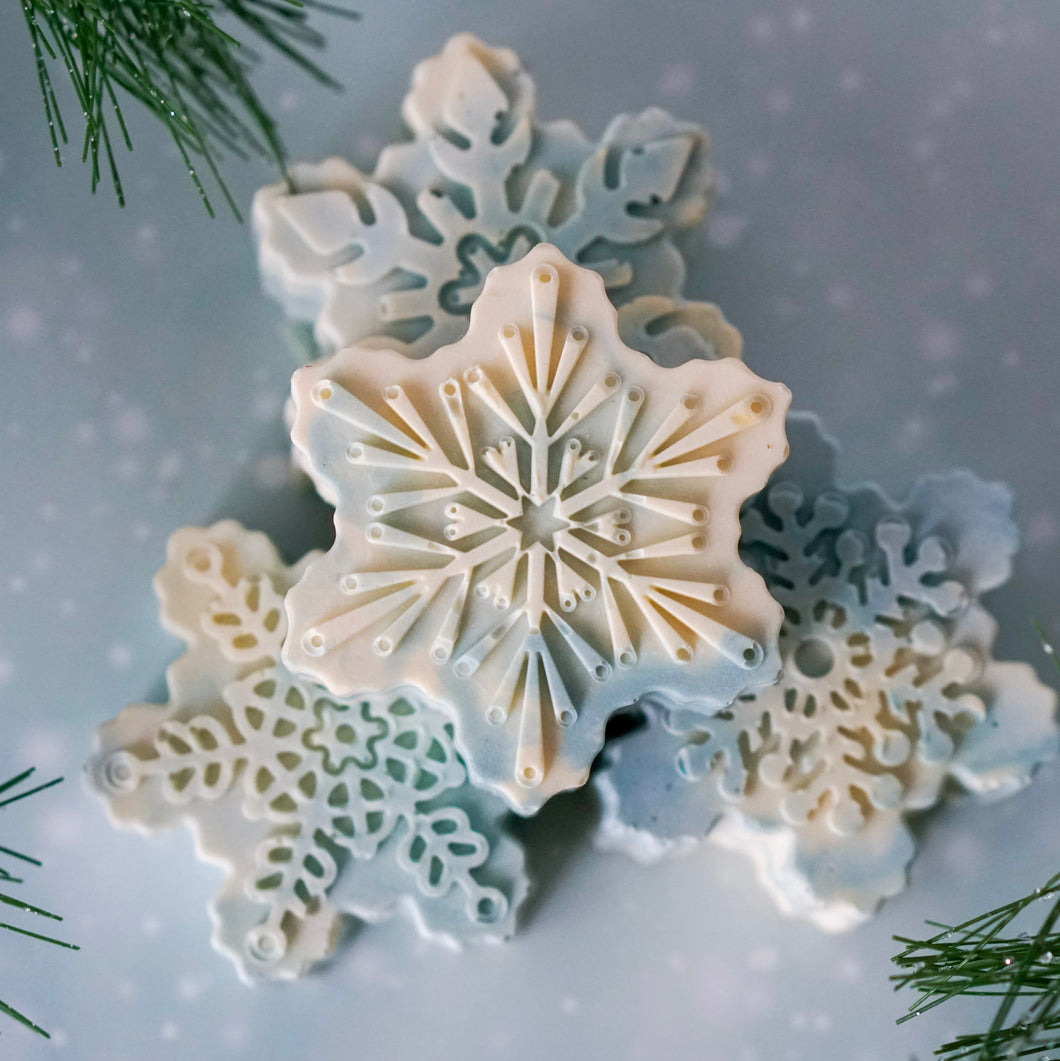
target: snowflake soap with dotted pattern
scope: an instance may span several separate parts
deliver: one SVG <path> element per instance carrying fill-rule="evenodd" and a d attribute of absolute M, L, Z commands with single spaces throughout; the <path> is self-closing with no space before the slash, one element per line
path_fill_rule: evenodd
<path fill-rule="evenodd" d="M 962 472 L 921 478 L 904 504 L 895 504 L 874 486 L 838 486 L 834 477 L 836 449 L 812 416 L 790 417 L 791 458 L 744 513 L 741 552 L 763 575 L 786 613 L 780 643 L 785 670 L 778 685 L 742 695 L 729 709 L 707 720 L 655 696 L 644 703 L 646 726 L 609 747 L 609 762 L 594 778 L 605 805 L 599 840 L 645 860 L 690 847 L 704 837 L 749 854 L 762 882 L 783 909 L 834 931 L 856 925 L 903 886 L 916 847 L 906 819 L 938 802 L 949 779 L 978 795 L 994 799 L 1027 785 L 1037 765 L 1057 754 L 1056 696 L 1026 664 L 993 661 L 991 654 L 996 628 L 978 597 L 1007 578 L 1017 539 L 1009 490 Z"/>
<path fill-rule="evenodd" d="M 706 161 L 709 138 L 696 124 L 679 121 L 657 108 L 615 118 L 595 145 L 570 121 L 541 122 L 537 119 L 534 84 L 511 49 L 491 48 L 466 32 L 451 38 L 440 54 L 417 65 L 401 111 L 412 138 L 385 148 L 371 177 L 340 159 L 291 166 L 290 182 L 264 187 L 255 198 L 253 217 L 263 284 L 292 316 L 312 321 L 317 344 L 326 352 L 366 341 L 420 357 L 463 336 L 471 307 L 490 268 L 518 260 L 536 243 L 551 242 L 573 260 L 599 271 L 619 312 L 619 329 L 626 343 L 668 364 L 694 355 L 709 358 L 740 355 L 741 339 L 713 305 L 680 300 L 686 267 L 673 238 L 705 216 L 713 178 Z"/>
<path fill-rule="evenodd" d="M 335 504 L 336 544 L 310 564 L 285 599 L 291 628 L 282 655 L 287 666 L 343 696 L 360 689 L 416 690 L 448 714 L 473 781 L 502 793 L 517 812 L 534 813 L 551 794 L 583 784 L 611 714 L 653 691 L 713 712 L 747 690 L 773 682 L 779 670 L 776 642 L 782 616 L 763 579 L 738 558 L 739 508 L 785 457 L 784 419 L 791 395 L 783 385 L 762 381 L 737 359 L 697 360 L 665 369 L 622 343 L 601 276 L 571 263 L 554 247 L 541 243 L 519 262 L 490 272 L 463 339 L 416 362 L 398 351 L 352 347 L 295 372 L 293 442 Z"/>
<path fill-rule="evenodd" d="M 281 598 L 312 556 L 288 568 L 265 536 L 226 520 L 209 528 L 183 528 L 170 538 L 167 562 L 156 579 L 163 625 L 184 640 L 188 649 L 168 670 L 169 703 L 131 705 L 99 728 L 86 775 L 116 824 L 153 834 L 183 822 L 192 827 L 199 856 L 224 866 L 227 875 L 211 906 L 215 947 L 232 959 L 245 981 L 301 976 L 328 955 L 335 945 L 343 912 L 371 922 L 405 911 L 425 936 L 454 945 L 508 938 L 527 888 L 521 847 L 503 831 L 504 803 L 469 784 L 445 718 L 412 697 L 369 692 L 341 699 L 287 671 L 278 658 L 287 625 Z"/>

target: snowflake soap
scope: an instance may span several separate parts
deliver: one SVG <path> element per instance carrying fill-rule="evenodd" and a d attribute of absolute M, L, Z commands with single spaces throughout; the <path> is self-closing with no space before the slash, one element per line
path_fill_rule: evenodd
<path fill-rule="evenodd" d="M 396 351 L 351 347 L 295 372 L 293 442 L 336 507 L 334 547 L 310 564 L 285 599 L 291 628 L 282 654 L 287 666 L 345 697 L 358 689 L 417 690 L 453 720 L 457 744 L 475 782 L 501 792 L 519 813 L 534 813 L 550 795 L 584 783 L 610 714 L 655 690 L 710 714 L 746 690 L 774 681 L 780 667 L 775 645 L 782 615 L 761 577 L 738 559 L 739 508 L 786 456 L 783 420 L 791 397 L 784 386 L 760 380 L 738 360 L 696 361 L 665 369 L 621 343 L 601 276 L 571 263 L 554 247 L 542 243 L 519 262 L 490 272 L 464 338 L 417 362 Z"/>
<path fill-rule="evenodd" d="M 471 307 L 490 268 L 520 259 L 532 245 L 550 241 L 573 260 L 599 271 L 619 312 L 619 328 L 627 344 L 671 364 L 677 352 L 705 357 L 740 356 L 740 338 L 712 305 L 679 301 L 685 264 L 672 239 L 705 216 L 711 185 L 705 132 L 656 108 L 615 118 L 596 145 L 568 121 L 543 123 L 536 118 L 535 87 L 512 50 L 492 48 L 463 33 L 417 67 L 401 111 L 413 137 L 384 149 L 372 177 L 337 159 L 291 167 L 291 182 L 263 188 L 254 200 L 253 217 L 264 285 L 292 315 L 314 322 L 316 341 L 326 352 L 367 340 L 420 357 L 463 336 Z"/>
<path fill-rule="evenodd" d="M 453 944 L 506 939 L 527 889 L 521 849 L 501 825 L 503 803 L 468 784 L 446 720 L 412 696 L 371 693 L 340 698 L 286 670 L 278 656 L 287 627 L 281 599 L 312 557 L 287 568 L 267 538 L 228 520 L 206 529 L 184 528 L 170 538 L 167 563 L 156 578 L 163 624 L 187 643 L 187 651 L 168 669 L 169 703 L 132 705 L 99 729 L 87 776 L 115 823 L 153 833 L 184 821 L 192 827 L 200 856 L 225 866 L 227 876 L 211 907 L 215 947 L 232 958 L 245 980 L 296 978 L 331 952 L 343 912 L 372 922 L 404 910 L 426 936 Z"/>
<path fill-rule="evenodd" d="M 741 554 L 761 572 L 786 613 L 780 640 L 784 669 L 780 684 L 743 695 L 726 711 L 707 720 L 657 698 L 645 704 L 646 726 L 615 745 L 596 782 L 606 808 L 599 839 L 643 859 L 688 848 L 702 837 L 745 851 L 780 907 L 833 931 L 855 925 L 902 888 L 916 846 L 906 818 L 936 803 L 948 778 L 982 797 L 1004 797 L 1028 783 L 1036 766 L 1057 753 L 1056 697 L 1026 665 L 991 660 L 995 624 L 978 602 L 979 595 L 1007 579 L 1017 540 L 1009 491 L 963 472 L 921 479 L 903 505 L 895 504 L 873 486 L 838 486 L 834 478 L 835 448 L 812 417 L 793 416 L 789 422 L 792 457 L 744 512 Z"/>

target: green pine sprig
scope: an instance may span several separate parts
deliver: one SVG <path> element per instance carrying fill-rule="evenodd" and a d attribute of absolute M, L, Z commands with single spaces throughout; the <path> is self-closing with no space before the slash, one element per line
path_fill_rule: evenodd
<path fill-rule="evenodd" d="M 337 83 L 308 57 L 307 51 L 323 48 L 325 37 L 307 22 L 311 10 L 356 18 L 357 12 L 312 0 L 98 0 L 20 0 L 32 47 L 55 162 L 62 165 L 62 147 L 70 141 L 56 94 L 51 66 L 60 66 L 68 77 L 85 125 L 80 155 L 90 166 L 93 193 L 107 170 L 119 203 L 124 206 L 125 194 L 116 159 L 117 148 L 132 149 L 132 141 L 122 108 L 122 100 L 139 103 L 166 127 L 209 215 L 215 214 L 199 173 L 200 166 L 210 173 L 235 216 L 240 214 L 219 170 L 224 155 L 257 156 L 272 160 L 286 174 L 286 153 L 277 126 L 251 85 L 250 76 L 261 56 L 219 26 L 214 15 L 226 15 L 245 35 L 276 50 L 324 85 L 338 87 Z"/>
<path fill-rule="evenodd" d="M 897 1022 L 902 1023 L 955 997 L 994 996 L 1002 999 L 987 1031 L 961 1035 L 934 1051 L 948 1061 L 1003 1061 L 1031 1057 L 1045 1061 L 1049 1054 L 1060 1059 L 1060 873 L 1035 892 L 957 925 L 927 922 L 941 931 L 926 941 L 897 936 L 893 937 L 906 948 L 892 959 L 901 971 L 891 977 L 897 988 L 912 987 L 921 996 Z M 1051 904 L 1035 932 L 1009 932 L 1013 923 L 1043 900 Z"/>
<path fill-rule="evenodd" d="M 0 783 L 0 810 L 13 804 L 59 784 L 63 778 L 56 778 L 48 782 L 19 790 L 18 786 L 29 780 L 35 771 L 31 768 Z M 22 913 L 52 921 L 61 922 L 60 916 L 0 890 L 0 904 Z M 45 934 L 36 932 L 24 927 L 0 921 L 0 931 L 8 931 L 24 937 L 72 950 L 80 950 L 78 946 Z M 0 1012 L 45 1038 L 50 1038 L 49 1033 L 20 1011 L 5 1001 L 0 1000 Z M 38 868 L 42 863 L 33 857 L 7 847 L 0 846 L 0 858 L 5 856 Z M 22 878 L 14 876 L 4 863 L 0 860 L 0 882 L 22 884 Z"/>
<path fill-rule="evenodd" d="M 893 938 L 905 948 L 892 959 L 900 971 L 891 977 L 897 988 L 910 987 L 920 996 L 897 1022 L 902 1023 L 956 997 L 989 996 L 1001 998 L 987 1030 L 961 1035 L 935 1049 L 935 1055 L 950 1061 L 1007 1061 L 1031 1057 L 1041 1061 L 1060 1061 L 1060 872 L 1033 892 L 957 925 L 927 922 L 941 931 L 928 939 L 916 940 L 898 935 Z M 1046 653 L 1060 672 L 1060 661 L 1040 625 L 1033 623 Z M 1036 924 L 1033 915 L 1047 902 L 1046 914 Z"/>

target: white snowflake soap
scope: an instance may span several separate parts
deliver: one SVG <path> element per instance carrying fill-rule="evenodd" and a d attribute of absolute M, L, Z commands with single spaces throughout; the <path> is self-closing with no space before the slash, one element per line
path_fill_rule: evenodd
<path fill-rule="evenodd" d="M 748 689 L 775 681 L 781 612 L 758 575 L 738 559 L 739 506 L 764 483 L 786 453 L 783 423 L 791 394 L 730 358 L 663 368 L 621 342 L 602 278 L 542 243 L 519 262 L 490 272 L 464 338 L 417 362 L 396 351 L 351 347 L 295 373 L 293 442 L 336 507 L 334 547 L 309 565 L 286 599 L 291 629 L 282 654 L 287 666 L 343 696 L 365 688 L 424 693 L 453 720 L 457 745 L 475 782 L 502 792 L 519 813 L 534 813 L 550 795 L 584 783 L 611 713 L 656 690 L 710 713 Z"/>
<path fill-rule="evenodd" d="M 608 765 L 594 778 L 606 807 L 599 840 L 645 859 L 691 847 L 703 837 L 750 854 L 762 882 L 783 909 L 833 931 L 853 926 L 903 887 L 916 846 L 906 819 L 938 801 L 949 778 L 981 797 L 1004 797 L 1028 783 L 1037 765 L 1057 753 L 1056 697 L 1025 664 L 997 662 L 990 657 L 996 626 L 977 598 L 1007 578 L 1017 541 L 1009 491 L 964 472 L 922 478 L 903 505 L 894 504 L 874 486 L 842 487 L 834 481 L 835 448 L 813 417 L 793 416 L 788 423 L 792 457 L 744 512 L 741 552 L 762 574 L 786 613 L 780 641 L 784 667 L 780 684 L 743 695 L 728 709 L 708 719 L 655 698 L 645 704 L 646 726 L 611 746 Z"/>
<path fill-rule="evenodd" d="M 460 338 L 489 269 L 518 260 L 536 243 L 552 242 L 571 259 L 599 271 L 619 312 L 619 327 L 627 344 L 666 361 L 675 356 L 740 356 L 740 339 L 712 305 L 679 301 L 685 263 L 672 238 L 704 217 L 712 182 L 706 162 L 708 138 L 697 125 L 678 121 L 659 108 L 614 118 L 598 144 L 590 142 L 571 121 L 541 122 L 536 117 L 535 87 L 512 50 L 490 48 L 469 34 L 459 34 L 438 54 L 417 66 L 401 111 L 413 138 L 385 148 L 371 177 L 339 159 L 291 167 L 291 182 L 266 187 L 255 198 L 253 214 L 263 284 L 291 315 L 313 321 L 317 344 L 326 352 L 366 340 L 419 357 Z M 668 334 L 673 328 L 681 332 L 677 345 Z"/>
<path fill-rule="evenodd" d="M 232 959 L 245 980 L 296 978 L 332 952 L 343 912 L 371 922 L 405 911 L 426 936 L 452 944 L 508 938 L 527 888 L 521 848 L 503 830 L 504 803 L 469 785 L 445 719 L 412 696 L 371 693 L 340 698 L 286 670 L 278 658 L 287 625 L 281 599 L 312 557 L 287 568 L 267 538 L 228 520 L 206 529 L 186 528 L 171 536 L 166 564 L 156 579 L 163 625 L 186 642 L 188 650 L 168 669 L 169 703 L 133 705 L 99 728 L 87 775 L 115 823 L 151 834 L 185 821 L 193 830 L 199 855 L 226 868 L 226 879 L 213 901 L 214 945 Z"/>

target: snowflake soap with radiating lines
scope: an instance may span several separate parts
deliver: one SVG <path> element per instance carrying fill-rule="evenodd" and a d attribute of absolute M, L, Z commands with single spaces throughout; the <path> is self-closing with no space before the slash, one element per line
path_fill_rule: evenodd
<path fill-rule="evenodd" d="M 556 248 L 543 243 L 519 262 L 490 272 L 463 339 L 417 362 L 395 351 L 351 347 L 296 372 L 292 388 L 297 411 L 291 438 L 336 506 L 336 542 L 328 553 L 311 563 L 286 600 L 291 629 L 284 648 L 285 663 L 342 696 L 354 690 L 412 688 L 434 700 L 454 721 L 456 739 L 474 781 L 499 790 L 520 813 L 533 813 L 552 794 L 584 783 L 611 714 L 652 690 L 715 711 L 746 690 L 775 681 L 779 668 L 776 641 L 782 614 L 760 577 L 738 558 L 739 508 L 787 454 L 783 420 L 791 397 L 785 386 L 761 380 L 735 358 L 663 368 L 622 343 L 601 276 L 570 263 Z"/>

